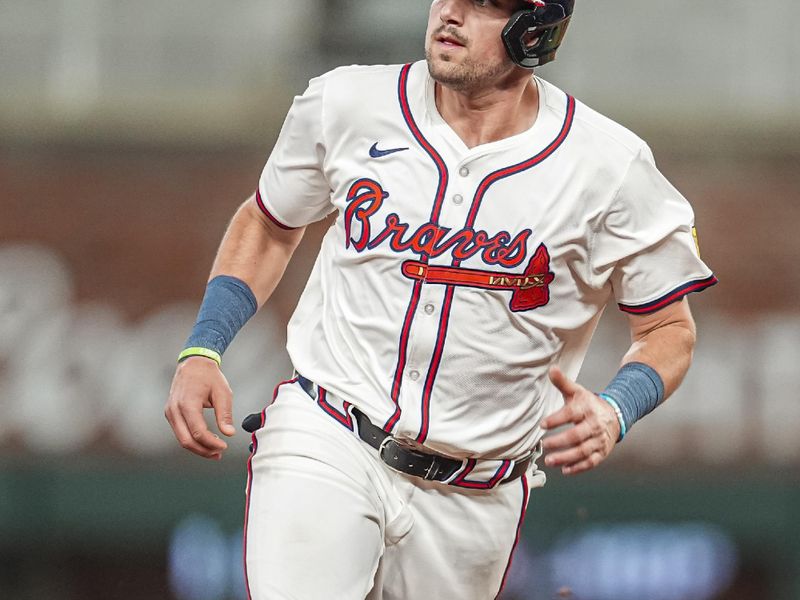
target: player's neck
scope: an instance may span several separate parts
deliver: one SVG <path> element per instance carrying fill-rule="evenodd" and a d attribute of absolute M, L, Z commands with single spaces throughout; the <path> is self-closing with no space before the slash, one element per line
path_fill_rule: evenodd
<path fill-rule="evenodd" d="M 441 116 L 469 148 L 514 136 L 531 128 L 536 120 L 539 108 L 539 97 L 538 88 L 532 78 L 528 77 L 516 85 L 500 88 L 465 92 L 455 90 L 436 83 L 436 106 Z"/>

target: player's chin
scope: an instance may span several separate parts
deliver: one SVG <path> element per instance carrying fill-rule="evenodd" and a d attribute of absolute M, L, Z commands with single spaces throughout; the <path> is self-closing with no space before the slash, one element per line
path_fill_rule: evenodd
<path fill-rule="evenodd" d="M 430 75 L 435 79 L 443 76 L 448 75 L 454 71 L 456 67 L 448 56 L 435 55 L 430 52 L 426 58 Z"/>
<path fill-rule="evenodd" d="M 426 55 L 426 59 L 430 68 L 437 69 L 456 69 L 461 67 L 461 63 L 465 62 L 465 53 L 456 51 L 457 49 L 464 50 L 463 48 L 455 47 L 451 49 L 441 47 L 441 44 L 427 51 Z"/>
<path fill-rule="evenodd" d="M 439 60 L 435 59 L 428 60 L 429 74 L 433 80 L 443 85 L 457 89 L 461 89 L 468 86 L 472 79 L 466 71 L 463 65 L 453 61 L 447 60 Z"/>

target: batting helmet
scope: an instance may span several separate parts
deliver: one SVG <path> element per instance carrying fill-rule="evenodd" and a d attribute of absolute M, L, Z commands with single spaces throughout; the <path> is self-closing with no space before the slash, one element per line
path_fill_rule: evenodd
<path fill-rule="evenodd" d="M 509 55 L 514 63 L 522 67 L 530 69 L 547 63 L 553 60 L 566 32 L 574 7 L 574 0 L 526 0 L 531 6 L 518 11 L 513 15 L 504 29 L 502 37 Z"/>

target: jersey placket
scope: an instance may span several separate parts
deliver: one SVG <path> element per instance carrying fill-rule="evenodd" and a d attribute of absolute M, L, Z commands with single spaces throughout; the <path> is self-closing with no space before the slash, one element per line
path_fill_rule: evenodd
<path fill-rule="evenodd" d="M 440 307 L 442 307 L 444 292 L 437 287 L 422 282 L 418 305 L 414 315 L 408 342 L 406 367 L 403 372 L 399 403 L 401 414 L 397 427 L 398 434 L 414 439 L 421 426 L 423 413 L 420 401 L 427 383 L 431 358 L 438 336 Z"/>
<path fill-rule="evenodd" d="M 448 330 L 451 326 L 450 313 L 456 292 L 456 287 L 451 285 L 443 286 L 426 283 L 423 288 L 430 296 L 436 298 L 435 315 L 429 324 L 429 334 L 430 338 L 427 342 L 426 352 L 428 359 L 424 375 L 424 382 L 415 398 L 419 404 L 418 428 L 415 441 L 423 444 L 427 439 L 431 428 L 433 405 L 432 401 L 439 375 L 444 367 L 446 342 Z M 447 197 L 443 206 L 440 218 L 440 225 L 454 231 L 461 229 L 467 220 L 471 204 L 467 199 L 473 196 L 477 180 L 473 170 L 479 169 L 475 162 L 478 157 L 469 152 L 450 163 L 454 165 L 450 170 L 453 175 Z M 450 266 L 453 260 L 451 253 L 446 253 L 430 263 L 434 265 Z"/>
<path fill-rule="evenodd" d="M 387 431 L 394 431 L 403 416 L 402 409 L 409 404 L 403 400 L 409 395 L 404 388 L 406 382 L 413 386 L 421 379 L 422 373 L 418 366 L 410 366 L 409 359 L 414 359 L 419 355 L 415 351 L 419 346 L 414 326 L 419 308 L 428 304 L 420 302 L 424 291 L 424 282 L 416 281 L 413 287 L 410 300 L 405 315 L 398 345 L 398 358 L 392 382 L 391 397 L 395 404 L 394 414 L 388 419 L 384 426 Z M 412 64 L 407 64 L 402 68 L 398 81 L 398 98 L 401 112 L 408 128 L 417 143 L 431 159 L 438 172 L 438 180 L 433 201 L 429 222 L 433 224 L 438 224 L 450 180 L 450 174 L 444 159 L 422 133 L 412 113 L 408 95 L 408 79 Z M 420 257 L 425 264 L 430 259 L 426 254 Z M 403 421 L 403 429 L 408 421 L 408 415 Z"/>
<path fill-rule="evenodd" d="M 427 412 L 426 400 L 432 390 L 431 366 L 434 358 L 436 345 L 441 336 L 441 309 L 446 303 L 446 290 L 442 286 L 429 284 L 423 280 L 415 283 L 419 287 L 413 312 L 410 316 L 409 331 L 405 348 L 405 361 L 398 398 L 399 419 L 395 426 L 398 434 L 412 438 L 416 438 L 424 426 Z M 458 198 L 457 204 L 463 204 L 464 193 L 458 192 L 453 194 L 450 187 L 455 184 L 450 178 L 447 188 L 442 190 L 443 195 L 440 206 L 434 208 L 432 221 L 443 227 L 451 227 L 457 225 L 460 217 L 453 218 L 450 209 L 454 199 Z M 425 264 L 450 264 L 446 254 L 437 258 L 424 257 Z M 447 173 L 453 173 L 452 169 L 446 169 Z"/>
<path fill-rule="evenodd" d="M 417 306 L 412 323 L 407 345 L 406 360 L 400 395 L 400 406 L 402 414 L 398 423 L 398 430 L 422 443 L 427 437 L 431 419 L 431 401 L 436 385 L 436 379 L 443 366 L 444 350 L 446 343 L 447 330 L 450 326 L 449 311 L 455 291 L 454 286 L 441 286 L 422 281 Z M 470 209 L 468 198 L 473 197 L 477 180 L 473 174 L 472 165 L 477 157 L 468 155 L 460 160 L 451 162 L 456 166 L 447 170 L 453 175 L 443 203 L 438 224 L 442 227 L 457 230 L 464 226 Z M 450 266 L 452 261 L 450 253 L 446 253 L 427 262 L 432 265 Z"/>
<path fill-rule="evenodd" d="M 574 111 L 574 100 L 568 97 L 567 112 L 561 130 L 555 139 L 539 153 L 529 159 L 508 167 L 495 170 L 486 167 L 482 169 L 480 159 L 488 162 L 492 154 L 484 150 L 470 151 L 456 164 L 454 171 L 456 174 L 450 187 L 454 199 L 460 196 L 462 201 L 458 210 L 454 209 L 455 203 L 445 203 L 440 214 L 440 225 L 454 230 L 458 228 L 474 229 L 478 214 L 485 197 L 494 183 L 503 178 L 515 175 L 536 166 L 548 158 L 563 142 L 571 128 Z M 431 412 L 431 401 L 437 377 L 442 366 L 448 329 L 450 325 L 450 314 L 456 293 L 456 286 L 447 285 L 444 292 L 439 323 L 424 386 L 421 391 L 420 411 L 421 415 L 421 426 L 415 440 L 419 443 L 425 443 L 430 432 Z M 463 202 L 464 194 L 458 191 L 452 192 L 458 187 L 474 190 L 470 202 Z M 461 267 L 462 260 L 453 256 L 448 266 Z"/>

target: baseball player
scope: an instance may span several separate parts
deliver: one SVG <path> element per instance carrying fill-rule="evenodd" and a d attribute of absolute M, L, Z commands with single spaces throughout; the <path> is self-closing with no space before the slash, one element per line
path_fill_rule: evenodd
<path fill-rule="evenodd" d="M 433 0 L 430 11 L 425 61 L 399 66 L 345 67 L 316 78 L 293 104 L 253 197 L 240 206 L 220 247 L 195 327 L 181 356 L 165 413 L 183 447 L 201 456 L 219 460 L 227 445 L 206 427 L 202 409 L 213 407 L 220 432 L 233 436 L 231 392 L 220 368 L 221 355 L 239 329 L 271 295 L 307 225 L 336 213 L 288 329 L 288 351 L 297 372 L 277 387 L 272 404 L 244 424 L 252 433 L 245 525 L 246 582 L 253 599 L 490 599 L 500 594 L 533 489 L 545 485 L 539 459 L 571 476 L 598 466 L 633 425 L 674 392 L 689 367 L 696 331 L 685 296 L 717 282 L 697 253 L 690 205 L 658 171 L 646 143 L 531 72 L 554 58 L 573 12 L 573 0 Z M 596 394 L 574 382 L 600 315 L 611 298 L 628 314 L 633 344 L 606 389 Z"/>

